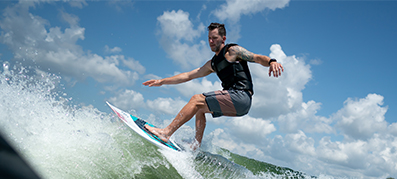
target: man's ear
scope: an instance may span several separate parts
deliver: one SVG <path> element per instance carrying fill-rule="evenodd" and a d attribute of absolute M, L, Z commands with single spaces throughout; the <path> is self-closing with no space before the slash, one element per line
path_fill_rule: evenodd
<path fill-rule="evenodd" d="M 223 42 L 224 44 L 226 40 L 226 36 L 223 36 Z"/>

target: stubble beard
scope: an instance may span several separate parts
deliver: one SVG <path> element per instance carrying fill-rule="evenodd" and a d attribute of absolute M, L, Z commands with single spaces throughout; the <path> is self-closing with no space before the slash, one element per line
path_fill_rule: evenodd
<path fill-rule="evenodd" d="M 212 48 L 211 49 L 212 51 L 216 53 L 220 50 L 221 44 L 218 44 Z"/>

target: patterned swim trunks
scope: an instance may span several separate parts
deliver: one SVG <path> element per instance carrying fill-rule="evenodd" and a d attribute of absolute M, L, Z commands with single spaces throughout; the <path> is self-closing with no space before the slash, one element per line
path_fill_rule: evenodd
<path fill-rule="evenodd" d="M 210 111 L 213 112 L 212 115 L 214 118 L 222 116 L 242 116 L 248 113 L 249 109 L 250 109 L 252 100 L 252 96 L 250 92 L 245 90 L 236 90 L 233 89 L 229 90 L 215 91 L 204 93 L 202 94 L 206 97 L 205 99 L 207 104 Z"/>

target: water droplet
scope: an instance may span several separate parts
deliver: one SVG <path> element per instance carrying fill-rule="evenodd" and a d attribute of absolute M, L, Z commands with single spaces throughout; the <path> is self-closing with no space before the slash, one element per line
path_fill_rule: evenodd
<path fill-rule="evenodd" d="M 4 71 L 8 71 L 9 67 L 9 61 L 8 63 L 7 61 L 3 63 L 3 69 Z"/>

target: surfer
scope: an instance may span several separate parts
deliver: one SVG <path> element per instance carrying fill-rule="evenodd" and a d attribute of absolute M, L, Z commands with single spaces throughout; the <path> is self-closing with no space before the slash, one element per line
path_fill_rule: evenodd
<path fill-rule="evenodd" d="M 269 67 L 269 76 L 279 77 L 284 70 L 283 66 L 275 60 L 263 55 L 255 54 L 236 44 L 225 44 L 226 38 L 226 31 L 224 24 L 216 23 L 211 23 L 208 27 L 208 41 L 211 49 L 215 54 L 212 59 L 208 61 L 201 67 L 188 72 L 183 73 L 170 77 L 162 79 L 154 79 L 144 82 L 143 85 L 151 87 L 154 86 L 161 86 L 167 84 L 177 84 L 186 82 L 198 78 L 203 77 L 215 72 L 220 79 L 222 83 L 223 90 L 208 92 L 192 96 L 190 100 L 181 110 L 171 123 L 166 127 L 162 129 L 149 126 L 145 126 L 148 130 L 165 142 L 167 142 L 173 133 L 195 115 L 196 120 L 195 127 L 195 136 L 196 144 L 193 148 L 199 147 L 201 144 L 206 123 L 205 113 L 211 113 L 214 118 L 222 116 L 242 116 L 248 113 L 251 106 L 253 91 L 253 85 L 250 72 L 248 67 L 247 62 L 253 62 L 261 64 L 262 66 Z"/>

